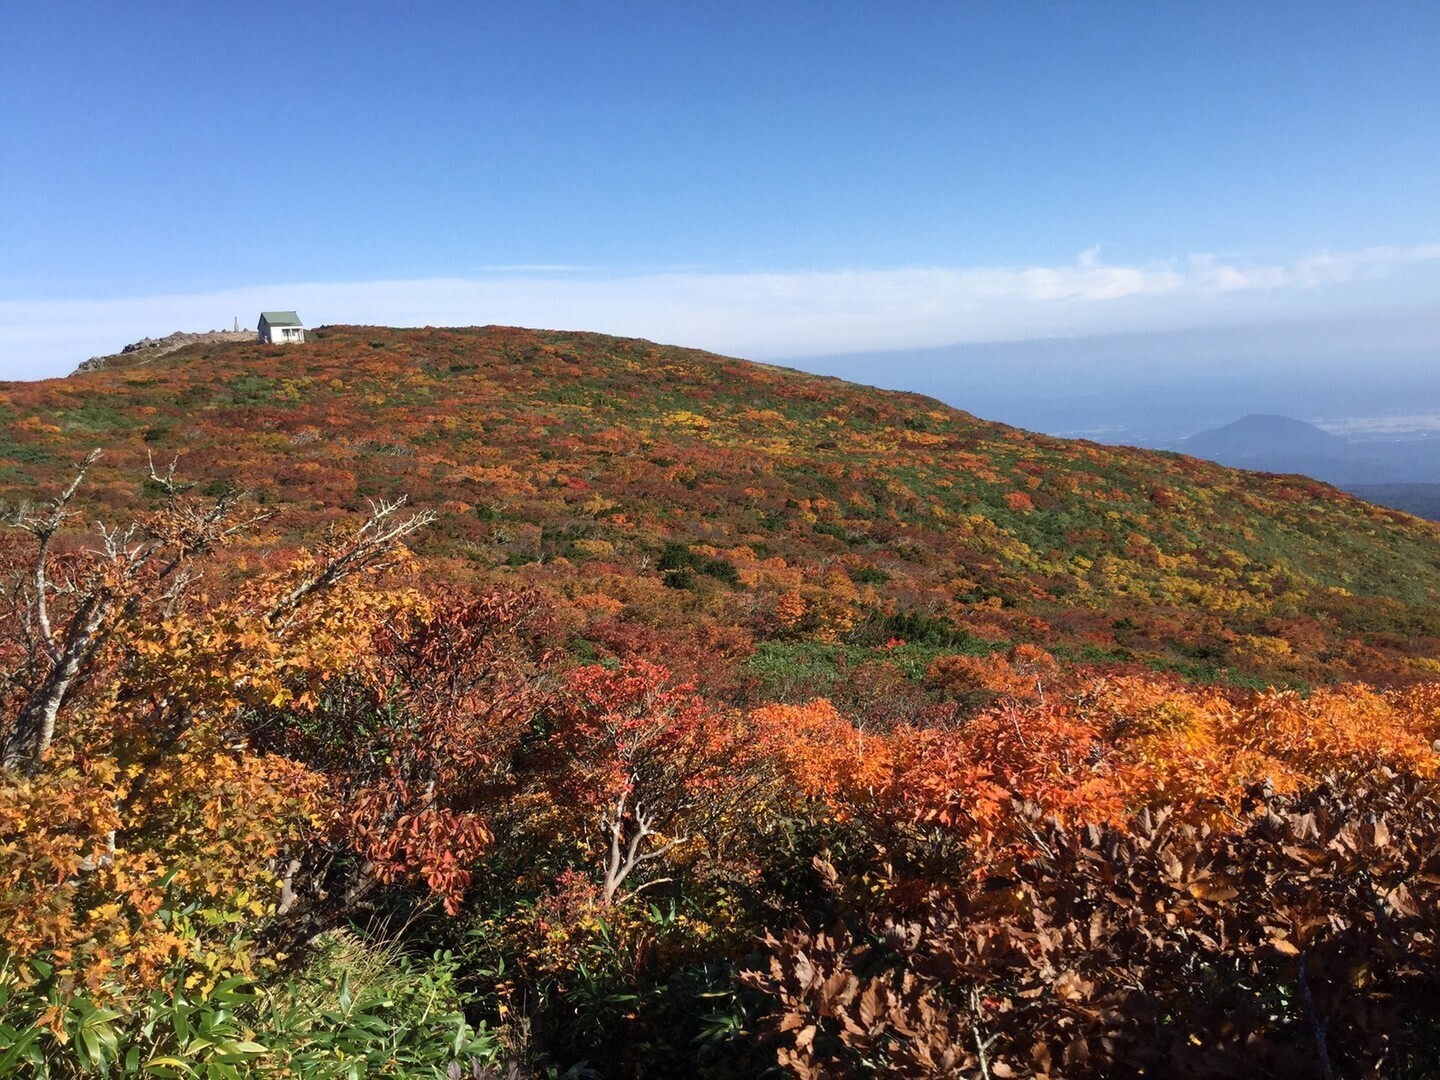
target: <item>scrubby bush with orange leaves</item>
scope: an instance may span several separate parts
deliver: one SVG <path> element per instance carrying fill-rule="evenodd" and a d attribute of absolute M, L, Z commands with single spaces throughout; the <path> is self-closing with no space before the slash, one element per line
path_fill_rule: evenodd
<path fill-rule="evenodd" d="M 1435 975 L 1440 963 L 1440 693 L 1432 685 L 1382 693 L 1357 685 L 1301 695 L 1275 691 L 1238 696 L 1135 677 L 1099 677 L 1039 701 L 1004 700 L 958 728 L 865 732 L 822 701 L 759 711 L 799 791 L 840 822 L 859 822 L 878 850 L 818 858 L 841 921 L 770 938 L 768 961 L 746 978 L 774 997 L 780 1062 L 798 1077 L 844 1075 L 871 1070 L 902 1075 L 1071 1077 L 1128 1075 L 1423 1076 L 1440 1041 Z"/>
<path fill-rule="evenodd" d="M 1440 694 L 1432 684 L 1382 692 L 1359 685 L 1318 690 L 1309 695 L 1275 690 L 1245 694 L 1191 687 L 1149 677 L 1101 675 L 1071 681 L 1070 689 L 1040 697 L 1028 675 L 1017 678 L 1007 660 L 999 669 L 1014 691 L 961 724 L 946 728 L 900 725 L 876 731 L 842 716 L 826 701 L 764 707 L 753 714 L 800 792 L 820 800 L 833 814 L 962 830 L 972 842 L 992 845 L 1014 799 L 1034 804 L 1066 825 L 1113 823 L 1143 808 L 1169 803 L 1197 813 L 1231 814 L 1251 785 L 1264 782 L 1280 793 L 1293 793 L 1338 775 L 1358 782 L 1385 769 L 1430 779 L 1440 768 Z M 939 660 L 930 670 L 955 671 L 961 664 L 991 673 L 997 669 L 961 656 L 954 665 Z"/>
<path fill-rule="evenodd" d="M 925 673 L 925 684 L 971 709 L 991 704 L 1003 698 L 1019 703 L 1028 703 L 1043 700 L 1047 682 L 1053 682 L 1061 668 L 1051 654 L 1032 644 L 1019 644 L 1004 652 L 995 652 L 983 656 L 947 655 L 937 658 Z"/>

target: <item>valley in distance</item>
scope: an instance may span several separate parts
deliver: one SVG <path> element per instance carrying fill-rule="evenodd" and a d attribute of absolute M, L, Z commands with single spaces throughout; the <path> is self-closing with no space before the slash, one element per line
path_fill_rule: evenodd
<path fill-rule="evenodd" d="M 0 653 L 6 720 L 0 788 L 0 1075 L 68 1076 L 803 1077 L 1430 1076 L 1440 1045 L 1440 538 L 1429 440 L 1398 449 L 1263 412 L 1157 450 L 1036 434 L 913 394 L 631 338 L 502 327 L 409 330 L 329 325 L 288 346 L 209 338 L 103 357 L 64 379 L 0 384 L 0 491 L 7 513 Z M 977 358 L 974 401 L 1000 400 Z"/>

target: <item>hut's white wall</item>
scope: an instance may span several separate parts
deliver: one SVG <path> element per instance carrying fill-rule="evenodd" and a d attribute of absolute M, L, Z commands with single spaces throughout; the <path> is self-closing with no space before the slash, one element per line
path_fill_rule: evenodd
<path fill-rule="evenodd" d="M 263 319 L 259 325 L 258 335 L 260 342 L 271 343 L 303 343 L 305 339 L 304 334 L 304 329 L 300 327 L 288 327 L 284 326 L 272 327 Z"/>

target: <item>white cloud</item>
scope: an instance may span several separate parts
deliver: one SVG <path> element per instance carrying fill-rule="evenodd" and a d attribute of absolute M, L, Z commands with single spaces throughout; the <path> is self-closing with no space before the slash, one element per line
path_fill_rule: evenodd
<path fill-rule="evenodd" d="M 1219 324 L 1273 312 L 1329 314 L 1344 297 L 1339 290 L 1384 276 L 1396 282 L 1405 266 L 1440 262 L 1440 244 L 1315 254 L 1285 262 L 1260 263 L 1203 254 L 1142 265 L 1103 265 L 1097 245 L 1079 254 L 1073 264 L 1056 266 L 813 271 L 616 273 L 561 266 L 496 268 L 465 279 L 279 284 L 204 293 L 107 299 L 0 300 L 0 378 L 33 378 L 66 373 L 81 360 L 150 334 L 229 327 L 234 316 L 250 327 L 261 309 L 296 308 L 310 324 L 463 325 L 492 323 L 601 331 L 772 359 L 820 354 Z"/>

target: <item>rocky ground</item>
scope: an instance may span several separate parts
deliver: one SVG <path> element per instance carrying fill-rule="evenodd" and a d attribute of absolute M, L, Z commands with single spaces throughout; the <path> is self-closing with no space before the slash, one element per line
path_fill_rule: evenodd
<path fill-rule="evenodd" d="M 253 330 L 186 332 L 178 331 L 161 338 L 145 338 L 127 345 L 117 353 L 93 357 L 81 363 L 76 370 L 77 373 L 118 366 L 139 366 L 186 346 L 199 342 L 251 342 L 256 340 L 257 332 Z"/>

